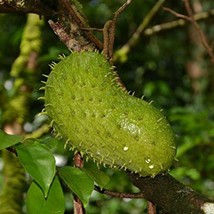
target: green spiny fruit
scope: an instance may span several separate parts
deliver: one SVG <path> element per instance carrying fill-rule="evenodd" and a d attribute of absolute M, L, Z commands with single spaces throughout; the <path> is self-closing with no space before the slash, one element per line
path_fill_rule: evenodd
<path fill-rule="evenodd" d="M 74 148 L 92 158 L 97 162 L 115 168 L 122 168 L 129 171 L 136 172 L 143 176 L 153 176 L 165 171 L 170 167 L 175 156 L 176 150 L 174 140 L 174 136 L 168 123 L 160 111 L 145 101 L 129 95 L 121 85 L 118 80 L 115 72 L 109 63 L 101 53 L 89 52 L 75 52 L 70 55 L 54 66 L 48 78 L 45 88 L 45 109 L 52 122 L 54 129 L 65 139 L 72 149 Z"/>

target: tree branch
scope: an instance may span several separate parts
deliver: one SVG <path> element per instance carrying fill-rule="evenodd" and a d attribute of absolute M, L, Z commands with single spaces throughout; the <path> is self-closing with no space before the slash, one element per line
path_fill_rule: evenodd
<path fill-rule="evenodd" d="M 169 12 L 175 16 L 179 18 L 183 19 L 191 23 L 194 27 L 197 33 L 198 33 L 202 44 L 206 50 L 211 59 L 211 62 L 214 63 L 214 55 L 212 47 L 210 46 L 206 37 L 206 36 L 201 29 L 199 24 L 198 24 L 194 18 L 193 10 L 192 9 L 189 0 L 183 0 L 188 15 L 189 16 L 178 13 L 173 10 L 169 8 L 165 8 L 163 9 Z"/>
<path fill-rule="evenodd" d="M 57 20 L 55 23 L 53 20 L 49 21 L 50 24 L 54 31 L 59 37 L 66 45 L 69 49 L 76 51 L 93 49 L 97 49 L 102 50 L 103 46 L 101 42 L 96 38 L 90 30 L 88 31 L 82 29 L 90 28 L 89 23 L 88 25 L 87 20 L 82 13 L 76 4 L 69 2 L 71 1 L 65 0 L 57 0 L 59 1 L 57 15 Z M 65 37 L 63 36 L 66 35 Z M 65 40 L 63 39 L 66 38 Z"/>
<path fill-rule="evenodd" d="M 141 193 L 124 193 L 116 192 L 109 190 L 105 189 L 101 189 L 100 187 L 95 185 L 94 190 L 95 190 L 100 193 L 111 196 L 111 197 L 124 198 L 130 198 L 135 199 L 140 198 L 144 198 L 144 195 Z"/>
<path fill-rule="evenodd" d="M 85 214 L 85 209 L 83 204 L 79 198 L 76 194 L 73 194 L 73 198 L 74 210 L 74 214 Z M 82 157 L 80 153 L 81 152 L 77 152 L 74 156 L 74 163 L 75 167 L 82 168 L 83 168 L 84 164 L 83 158 Z"/>
<path fill-rule="evenodd" d="M 88 31 L 84 30 L 84 28 L 90 29 L 86 19 L 80 11 L 77 5 L 74 4 L 74 0 L 72 4 L 69 0 L 62 0 L 52 1 L 48 0 L 44 1 L 40 0 L 0 0 L 0 13 L 34 13 L 45 16 L 49 19 L 49 23 L 53 30 L 58 36 L 63 43 L 71 50 L 78 51 L 82 50 L 97 49 L 102 50 L 103 47 L 101 42 L 96 38 L 90 30 Z"/>
<path fill-rule="evenodd" d="M 123 198 L 128 198 L 135 199 L 140 198 L 148 200 L 148 213 L 156 214 L 156 209 L 155 204 L 160 210 L 161 208 L 162 213 L 167 213 L 186 214 L 193 213 L 202 214 L 210 213 L 214 212 L 214 202 L 205 197 L 191 189 L 192 188 L 187 187 L 176 180 L 168 174 L 162 175 L 158 175 L 154 178 L 146 177 L 140 177 L 139 175 L 131 173 L 127 173 L 131 180 L 134 185 L 140 189 L 140 193 L 120 193 L 105 189 L 101 189 L 101 188 L 95 185 L 95 190 L 103 194 L 108 195 L 112 197 Z M 208 210 L 212 210 L 212 212 L 208 212 Z"/>
<path fill-rule="evenodd" d="M 214 210 L 214 203 L 210 200 L 191 189 L 187 187 L 180 183 L 168 174 L 164 175 L 158 175 L 154 178 L 146 177 L 141 177 L 136 174 L 128 173 L 129 176 L 133 184 L 139 188 L 146 199 L 150 201 L 156 205 L 164 211 L 164 213 L 188 214 L 192 213 L 203 214 L 205 213 L 206 207 L 210 207 Z"/>
<path fill-rule="evenodd" d="M 44 5 L 44 1 L 38 0 L 0 0 L 0 13 L 35 13 L 40 15 L 51 16 L 54 14 L 54 9 L 49 6 L 51 5 L 45 4 Z"/>
<path fill-rule="evenodd" d="M 143 33 L 144 35 L 149 36 L 151 35 L 159 32 L 165 30 L 173 29 L 173 28 L 186 25 L 188 22 L 185 20 L 181 19 L 177 19 L 177 20 L 172 21 L 155 25 L 149 28 L 145 29 L 145 31 Z M 214 16 L 214 9 L 207 11 L 199 12 L 193 15 L 194 20 L 197 21 L 198 21 L 210 18 L 212 16 Z"/>

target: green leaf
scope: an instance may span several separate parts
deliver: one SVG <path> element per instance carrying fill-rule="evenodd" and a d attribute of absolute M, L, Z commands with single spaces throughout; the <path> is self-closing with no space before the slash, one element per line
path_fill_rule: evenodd
<path fill-rule="evenodd" d="M 51 137 L 43 137 L 45 138 L 38 139 L 36 140 L 45 146 L 51 151 L 53 152 L 53 150 L 54 152 L 59 142 L 58 139 Z"/>
<path fill-rule="evenodd" d="M 90 196 L 94 188 L 94 184 L 90 177 L 84 172 L 78 168 L 76 168 L 67 166 L 59 169 L 59 174 L 60 176 L 67 185 L 79 198 L 82 202 L 84 206 L 86 206 L 88 202 Z"/>
<path fill-rule="evenodd" d="M 20 161 L 24 168 L 41 187 L 44 192 L 45 196 L 46 197 L 47 197 L 48 191 L 55 175 L 56 170 L 55 165 L 55 160 L 53 155 L 46 146 L 43 145 L 37 141 L 32 139 L 27 139 L 24 143 L 20 144 L 17 145 L 16 148 Z"/>
<path fill-rule="evenodd" d="M 102 188 L 106 186 L 109 182 L 110 180 L 109 176 L 97 168 L 96 164 L 95 164 L 92 162 L 85 162 L 84 164 L 84 168 L 82 170 L 93 180 L 94 180 L 96 184 Z"/>
<path fill-rule="evenodd" d="M 21 140 L 22 142 L 23 137 L 19 135 L 10 135 L 6 133 L 2 130 L 0 128 L 0 149 L 4 149 L 14 145 L 20 142 Z"/>
<path fill-rule="evenodd" d="M 30 214 L 63 214 L 65 210 L 65 204 L 63 192 L 60 183 L 58 179 L 58 177 L 55 177 L 52 184 L 51 185 L 47 198 L 45 198 L 42 189 L 41 189 L 36 182 L 32 182 L 32 183 L 27 193 L 27 201 L 26 199 L 27 213 Z"/>

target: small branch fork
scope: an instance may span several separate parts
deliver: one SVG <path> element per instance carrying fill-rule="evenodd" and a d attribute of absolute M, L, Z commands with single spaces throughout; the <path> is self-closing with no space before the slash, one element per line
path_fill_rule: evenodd
<path fill-rule="evenodd" d="M 94 190 L 102 194 L 108 195 L 112 197 L 121 198 L 139 199 L 143 199 L 144 198 L 144 194 L 140 192 L 141 193 L 123 193 L 111 191 L 106 189 L 102 189 L 98 186 L 95 185 Z M 156 207 L 152 202 L 148 201 L 147 202 L 147 208 L 148 214 L 156 214 Z"/>
<path fill-rule="evenodd" d="M 169 12 L 178 18 L 184 19 L 185 20 L 191 23 L 194 27 L 198 33 L 202 44 L 206 50 L 209 55 L 211 59 L 211 62 L 214 63 L 214 55 L 213 50 L 209 44 L 205 35 L 202 31 L 199 24 L 195 21 L 193 10 L 190 4 L 190 1 L 188 0 L 183 0 L 188 16 L 183 14 L 178 13 L 175 11 L 169 8 L 163 7 L 164 10 Z"/>
<path fill-rule="evenodd" d="M 105 56 L 111 60 L 113 56 L 113 49 L 115 37 L 116 22 L 118 18 L 118 17 L 128 6 L 132 1 L 133 0 L 127 0 L 114 14 L 112 20 L 107 21 L 105 24 L 103 31 L 104 38 L 103 45 L 103 52 Z"/>
<path fill-rule="evenodd" d="M 99 186 L 95 185 L 94 190 L 95 190 L 100 193 L 103 194 L 108 195 L 113 197 L 122 198 L 129 198 L 131 199 L 144 198 L 144 197 L 143 193 L 124 193 L 116 192 L 105 189 L 101 189 Z"/>

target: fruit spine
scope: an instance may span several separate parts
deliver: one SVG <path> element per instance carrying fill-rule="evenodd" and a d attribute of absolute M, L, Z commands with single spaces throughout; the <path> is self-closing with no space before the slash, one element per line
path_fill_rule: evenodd
<path fill-rule="evenodd" d="M 115 168 L 121 168 L 138 173 L 143 176 L 154 176 L 165 171 L 170 167 L 175 156 L 176 150 L 173 133 L 167 121 L 159 110 L 143 100 L 137 98 L 128 94 L 121 86 L 118 82 L 115 72 L 103 55 L 97 52 L 87 51 L 83 52 L 75 52 L 64 58 L 58 64 L 54 65 L 45 86 L 45 106 L 46 112 L 52 122 L 51 123 L 55 130 L 61 136 L 66 139 L 69 146 L 92 158 L 96 162 Z"/>

